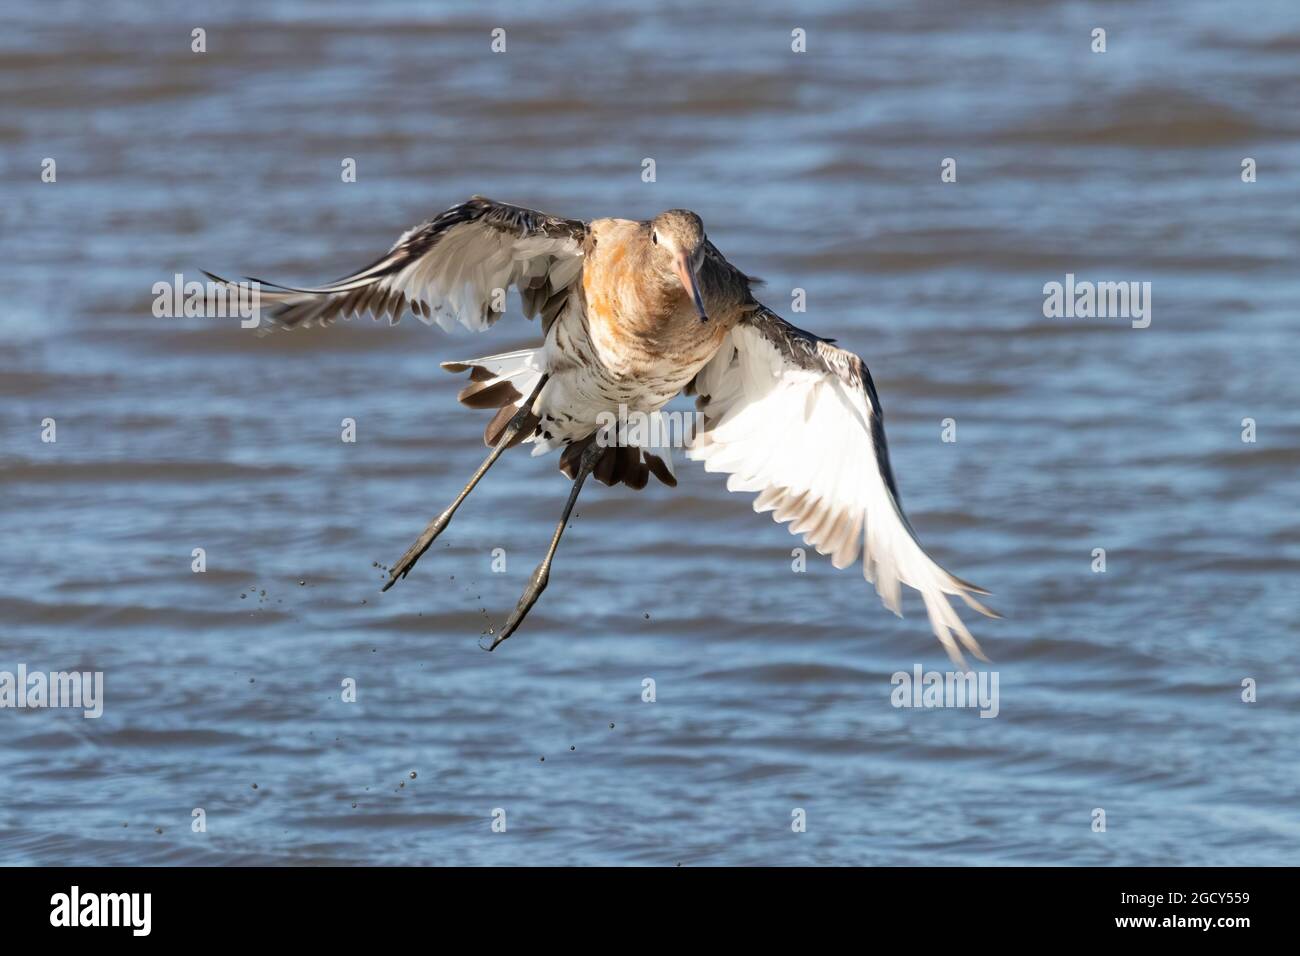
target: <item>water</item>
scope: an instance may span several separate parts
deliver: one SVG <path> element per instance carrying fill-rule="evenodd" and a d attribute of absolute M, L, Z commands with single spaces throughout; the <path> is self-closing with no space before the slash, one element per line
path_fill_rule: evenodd
<path fill-rule="evenodd" d="M 1300 193 L 1300 20 L 1293 4 L 818 4 L 726 14 L 688 5 L 475 4 L 461 9 L 416 3 L 320 4 L 286 0 L 214 10 L 205 5 L 6 4 L 0 37 L 1 485 L 0 667 L 105 672 L 103 718 L 61 710 L 0 710 L 0 863 L 719 864 L 1222 864 L 1295 862 L 1300 844 L 1294 659 L 1300 451 L 1295 197 Z M 482 414 L 461 410 L 438 362 L 528 345 L 535 329 L 514 318 L 484 337 L 364 324 L 259 339 L 224 320 L 153 318 L 151 285 L 202 268 L 304 283 L 332 278 L 370 260 L 408 226 L 475 192 L 585 218 L 695 208 L 724 254 L 765 279 L 769 305 L 864 355 L 879 385 L 904 502 L 924 542 L 947 567 L 991 589 L 1005 620 L 972 622 L 1000 677 L 1000 715 L 891 707 L 891 673 L 948 666 L 913 594 L 898 621 L 859 578 L 813 557 L 805 574 L 791 573 L 793 539 L 694 465 L 676 490 L 587 489 L 543 600 L 520 632 L 491 656 L 477 642 L 505 618 L 546 543 L 568 487 L 551 461 L 513 454 L 497 466 L 411 577 L 381 597 L 382 574 L 481 459 Z M 1065 277 L 1152 282 L 1152 321 L 1044 319 L 1042 286 Z M 206 28 L 208 54 L 189 52 L 193 27 Z M 942 158 L 958 160 L 958 183 L 940 183 Z M 1108 53 L 1089 52 L 1095 26 L 1108 29 Z M 792 28 L 807 29 L 808 53 L 790 53 Z M 507 29 L 507 53 L 489 52 L 492 28 Z M 57 159 L 57 183 L 40 182 L 42 158 Z M 358 182 L 339 181 L 343 157 L 357 160 Z M 1240 181 L 1245 156 L 1258 161 L 1258 183 Z M 807 290 L 807 313 L 789 311 L 793 288 Z M 1258 704 L 1241 702 L 1243 678 L 1258 682 Z M 57 443 L 40 442 L 42 419 L 57 420 Z M 340 442 L 342 419 L 356 419 L 358 442 Z M 207 573 L 191 573 L 192 549 L 206 549 Z M 807 833 L 791 833 L 792 809 L 807 811 Z M 1257 422 L 1258 442 L 1242 443 L 1242 418 Z M 957 443 L 939 440 L 944 418 L 957 422 Z M 641 182 L 643 158 L 656 159 L 657 182 Z M 340 701 L 343 679 L 356 680 L 357 703 Z"/>

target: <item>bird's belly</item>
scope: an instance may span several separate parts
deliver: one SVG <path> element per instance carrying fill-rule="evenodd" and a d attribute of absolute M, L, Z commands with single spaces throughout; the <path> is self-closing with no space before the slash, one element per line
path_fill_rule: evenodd
<path fill-rule="evenodd" d="M 726 332 L 702 326 L 693 311 L 684 316 L 632 317 L 589 312 L 587 336 L 595 360 L 590 367 L 605 393 L 615 394 L 636 410 L 648 412 L 658 410 L 691 381 L 716 350 Z"/>
<path fill-rule="evenodd" d="M 593 433 L 609 413 L 622 419 L 630 413 L 647 414 L 657 411 L 669 402 L 689 380 L 679 381 L 674 378 L 635 378 L 611 376 L 598 366 L 574 369 L 554 375 L 548 383 L 542 404 L 543 432 L 550 432 L 550 437 L 564 441 L 577 441 Z"/>
<path fill-rule="evenodd" d="M 552 439 L 575 441 L 585 438 L 599 428 L 605 414 L 652 413 L 662 408 L 688 384 L 712 353 L 703 351 L 698 355 L 655 355 L 652 350 L 627 341 L 628 335 L 617 341 L 601 335 L 599 326 L 594 322 L 585 327 L 557 322 L 547 340 L 548 364 L 551 376 L 542 400 L 543 432 L 549 432 Z"/>

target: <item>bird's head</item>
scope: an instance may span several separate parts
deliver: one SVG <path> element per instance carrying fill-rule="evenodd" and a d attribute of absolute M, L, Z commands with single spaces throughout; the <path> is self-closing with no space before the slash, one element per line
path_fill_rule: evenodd
<path fill-rule="evenodd" d="M 673 209 L 661 213 L 650 222 L 650 237 L 654 256 L 664 270 L 674 275 L 681 283 L 687 295 L 693 302 L 701 321 L 709 321 L 699 286 L 698 274 L 704 259 L 706 238 L 702 221 L 694 212 L 682 209 Z"/>

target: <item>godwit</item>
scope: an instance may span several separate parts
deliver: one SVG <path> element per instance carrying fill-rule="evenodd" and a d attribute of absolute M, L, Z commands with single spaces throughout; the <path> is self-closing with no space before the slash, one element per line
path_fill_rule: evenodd
<path fill-rule="evenodd" d="M 441 364 L 450 372 L 471 372 L 458 400 L 471 408 L 497 409 L 483 436 L 491 451 L 460 493 L 394 565 L 384 589 L 406 576 L 503 451 L 522 442 L 535 443 L 534 455 L 561 448 L 560 467 L 573 484 L 547 551 L 490 650 L 512 635 L 545 588 L 558 546 L 587 475 L 640 490 L 651 475 L 675 487 L 671 448 L 632 441 L 609 443 L 597 434 L 606 416 L 620 409 L 653 416 L 678 393 L 694 394 L 705 424 L 686 449 L 687 458 L 704 461 L 706 471 L 729 473 L 728 490 L 756 492 L 755 511 L 766 511 L 842 569 L 862 557 L 864 574 L 888 608 L 901 616 L 900 584 L 920 591 L 934 632 L 954 662 L 965 668 L 962 649 L 988 660 L 946 597 L 953 594 L 984 615 L 997 616 L 972 595 L 989 593 L 946 572 L 924 552 L 902 510 L 887 451 L 880 404 L 868 369 L 859 357 L 786 322 L 751 296 L 756 280 L 733 267 L 709 241 L 699 216 L 687 210 L 671 209 L 648 221 L 566 219 L 476 196 L 403 234 L 384 256 L 352 275 L 315 289 L 263 284 L 270 326 L 303 327 L 368 313 L 396 324 L 408 309 L 426 323 L 486 330 L 502 316 L 506 288 L 517 288 L 527 318 L 541 314 L 543 341 L 539 348 Z"/>

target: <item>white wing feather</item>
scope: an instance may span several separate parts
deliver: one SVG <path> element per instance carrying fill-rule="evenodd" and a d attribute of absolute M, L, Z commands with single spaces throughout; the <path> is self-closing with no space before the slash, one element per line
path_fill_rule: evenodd
<path fill-rule="evenodd" d="M 983 614 L 997 616 L 972 596 L 988 593 L 946 572 L 923 551 L 897 500 L 873 386 L 861 359 L 794 327 L 764 309 L 737 326 L 694 383 L 707 424 L 687 452 L 687 457 L 704 463 L 706 471 L 729 473 L 728 491 L 758 492 L 753 508 L 770 513 L 841 569 L 862 558 L 865 580 L 873 582 L 885 606 L 901 616 L 901 584 L 917 589 L 923 598 L 932 628 L 953 661 L 964 668 L 963 648 L 982 660 L 988 660 L 947 599 L 955 595 Z"/>

